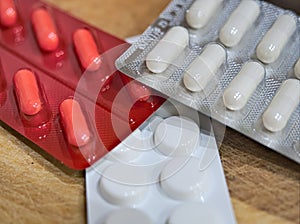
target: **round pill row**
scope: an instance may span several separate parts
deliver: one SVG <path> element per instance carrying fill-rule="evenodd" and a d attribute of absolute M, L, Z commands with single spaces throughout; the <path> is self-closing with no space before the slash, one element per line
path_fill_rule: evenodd
<path fill-rule="evenodd" d="M 54 21 L 51 15 L 45 7 L 41 7 L 34 10 L 31 15 L 31 21 L 36 39 L 41 50 L 47 52 L 51 52 L 56 50 L 60 44 L 60 40 L 58 32 Z M 77 56 L 78 56 L 81 66 L 86 70 L 92 71 L 96 71 L 101 65 L 101 59 L 99 51 L 96 43 L 91 32 L 87 29 L 83 28 L 76 30 L 73 34 L 73 42 Z M 2 0 L 1 3 L 1 12 L 0 10 L 1 25 L 5 27 L 12 27 L 17 23 L 18 15 L 15 4 L 13 0 Z"/>
<path fill-rule="evenodd" d="M 177 207 L 170 215 L 167 221 L 167 224 L 180 224 L 187 223 L 192 224 L 207 223 L 214 224 L 218 223 L 222 223 L 222 221 L 218 219 L 216 215 L 204 205 L 200 203 L 192 202 L 188 202 L 190 203 L 185 203 Z M 135 224 L 153 224 L 152 220 L 143 212 L 137 209 L 129 208 L 123 208 L 114 211 L 110 213 L 104 222 L 104 224 L 123 224 L 126 219 L 126 223 Z"/>
<path fill-rule="evenodd" d="M 35 74 L 31 70 L 27 69 L 21 69 L 16 72 L 13 79 L 14 87 L 19 108 L 22 117 L 26 117 L 26 119 L 31 126 L 39 126 L 43 124 L 48 122 L 51 118 L 51 113 L 45 100 L 43 91 L 39 84 Z M 79 104 L 76 100 L 72 99 L 66 99 L 60 104 L 59 109 L 64 130 L 68 143 L 74 146 L 78 147 L 82 146 L 86 144 L 90 141 L 91 135 L 90 131 L 88 127 L 86 119 Z"/>
<path fill-rule="evenodd" d="M 172 116 L 161 121 L 155 125 L 153 137 L 153 143 L 163 155 L 168 155 L 173 157 L 163 168 L 155 182 L 150 177 L 152 171 L 142 166 L 136 166 L 129 163 L 115 163 L 107 167 L 103 172 L 99 182 L 100 193 L 103 198 L 110 203 L 120 206 L 127 206 L 135 208 L 124 208 L 115 210 L 107 215 L 104 223 L 108 224 L 129 222 L 132 223 L 154 223 L 145 213 L 138 209 L 140 204 L 147 199 L 150 191 L 152 190 L 151 185 L 158 183 L 164 193 L 175 200 L 184 202 L 175 209 L 169 217 L 167 223 L 180 223 L 184 220 L 189 220 L 189 223 L 196 223 L 205 220 L 211 223 L 217 223 L 215 219 L 208 214 L 209 209 L 201 203 L 201 199 L 205 198 L 211 189 L 210 182 L 206 176 L 206 172 L 198 170 L 199 160 L 193 157 L 185 157 L 198 146 L 199 136 L 199 128 L 197 124 L 191 120 L 183 117 Z M 170 147 L 174 148 L 176 154 L 170 153 Z M 175 144 L 173 139 L 179 139 Z M 133 143 L 136 145 L 136 139 Z M 137 147 L 142 146 L 139 143 Z M 186 149 L 189 149 L 187 153 Z"/>

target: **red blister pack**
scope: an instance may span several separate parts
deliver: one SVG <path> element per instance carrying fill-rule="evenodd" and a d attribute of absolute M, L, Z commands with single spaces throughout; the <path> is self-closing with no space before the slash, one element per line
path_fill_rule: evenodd
<path fill-rule="evenodd" d="M 1 8 L 0 56 L 0 117 L 3 122 L 21 134 L 70 168 L 77 169 L 84 169 L 88 167 L 117 145 L 136 128 L 162 104 L 164 99 L 145 87 L 116 70 L 113 62 L 130 46 L 123 41 L 89 25 L 55 8 L 37 0 L 3 0 Z M 15 17 L 5 14 L 4 3 L 16 6 L 9 11 L 17 13 Z"/>

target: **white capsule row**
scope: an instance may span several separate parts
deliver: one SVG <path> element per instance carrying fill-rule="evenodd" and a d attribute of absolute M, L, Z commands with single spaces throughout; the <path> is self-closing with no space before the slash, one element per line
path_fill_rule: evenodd
<path fill-rule="evenodd" d="M 293 16 L 286 14 L 279 16 L 272 26 L 262 39 L 257 47 L 256 52 L 257 58 L 264 63 L 268 64 L 276 61 L 279 57 L 282 51 L 295 31 L 297 26 L 296 20 Z M 219 35 L 219 39 L 225 46 L 230 47 L 238 45 L 247 32 L 253 25 L 260 15 L 260 6 L 258 1 L 252 0 L 243 0 L 232 13 L 220 31 Z M 186 12 L 186 20 L 189 26 L 196 29 L 202 28 L 207 25 L 209 21 L 216 12 L 216 11 L 223 1 L 221 0 L 196 0 Z"/>
<path fill-rule="evenodd" d="M 189 34 L 186 28 L 180 26 L 176 26 L 171 28 L 149 53 L 146 58 L 146 65 L 149 70 L 154 73 L 162 73 L 180 56 L 189 43 Z M 277 18 L 277 19 L 259 43 L 256 49 L 257 58 L 261 61 L 266 64 L 275 62 L 279 57 L 282 51 L 295 31 L 297 23 L 292 15 L 284 14 Z M 251 0 L 243 0 L 233 12 L 225 24 L 220 31 L 219 38 L 224 45 L 228 47 L 232 47 L 236 45 L 241 41 L 245 34 L 257 19 L 260 13 L 260 7 L 257 1 Z M 197 19 L 190 19 L 197 16 L 198 14 L 202 16 L 203 13 L 200 8 L 204 10 L 207 6 L 208 11 L 205 15 L 210 18 L 210 13 L 213 13 L 221 2 L 221 0 L 207 1 L 209 2 L 204 8 L 203 4 L 208 2 L 205 0 L 197 0 L 187 12 L 186 17 L 189 24 L 193 27 L 199 27 L 194 24 Z M 298 72 L 296 74 L 297 77 Z"/>
<path fill-rule="evenodd" d="M 300 103 L 300 81 L 296 79 L 288 79 L 283 83 L 274 97 L 271 103 L 263 114 L 262 118 L 264 127 L 268 130 L 272 132 L 277 132 L 283 130 L 287 124 L 290 119 L 292 114 Z M 252 95 L 259 85 L 264 78 L 265 72 L 264 67 L 260 63 L 252 61 L 245 64 L 240 71 L 227 87 L 224 91 L 223 96 L 223 101 L 225 106 L 229 109 L 234 111 L 243 109 Z"/>

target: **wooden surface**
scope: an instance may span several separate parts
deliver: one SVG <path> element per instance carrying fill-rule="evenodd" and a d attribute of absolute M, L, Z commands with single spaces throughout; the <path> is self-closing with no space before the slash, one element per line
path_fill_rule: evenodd
<path fill-rule="evenodd" d="M 26 144 L 11 134 L 11 130 L 0 128 L 0 223 L 84 223 L 86 219 L 84 173 L 71 171 L 65 168 L 56 161 L 30 144 Z M 220 150 L 222 161 L 236 216 L 239 223 L 300 223 L 299 213 L 300 177 L 298 165 L 234 131 L 227 128 L 225 137 Z M 74 15 L 92 24 L 121 38 L 139 34 L 154 20 L 167 4 L 169 0 L 150 0 L 146 1 L 132 0 L 47 0 L 47 2 L 52 3 Z"/>

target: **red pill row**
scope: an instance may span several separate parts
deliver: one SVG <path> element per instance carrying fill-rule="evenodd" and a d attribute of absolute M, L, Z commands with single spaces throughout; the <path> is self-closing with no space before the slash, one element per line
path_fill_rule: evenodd
<path fill-rule="evenodd" d="M 35 10 L 32 14 L 32 18 L 31 18 L 37 40 L 41 49 L 45 51 L 52 51 L 56 50 L 59 45 L 59 38 L 57 30 L 54 22 L 51 16 L 48 11 L 44 8 L 40 8 Z M 74 32 L 73 37 L 73 43 L 78 57 L 81 64 L 83 68 L 90 71 L 94 71 L 98 70 L 101 64 L 101 60 L 96 43 L 90 31 L 86 29 L 79 29 Z"/>
<path fill-rule="evenodd" d="M 60 39 L 55 22 L 47 9 L 43 7 L 41 7 L 34 10 L 31 16 L 31 20 L 35 36 L 39 46 L 42 51 L 49 52 L 55 51 L 58 47 L 60 43 Z M 87 29 L 82 28 L 75 31 L 73 35 L 73 43 L 79 60 L 81 65 L 85 70 L 94 71 L 98 70 L 101 64 L 101 59 L 99 51 L 96 43 L 91 32 Z M 16 8 L 13 0 L 1 0 L 0 15 L 1 20 L 1 24 L 5 27 L 11 27 L 15 25 L 18 17 Z"/>
<path fill-rule="evenodd" d="M 14 76 L 14 86 L 20 112 L 22 114 L 30 116 L 34 116 L 38 114 L 43 110 L 47 110 L 47 108 L 43 108 L 45 105 L 41 88 L 39 86 L 38 81 L 34 73 L 27 69 L 20 69 Z M 79 147 L 85 145 L 90 141 L 91 135 L 84 115 L 78 102 L 73 99 L 65 99 L 60 105 L 60 110 L 59 108 L 62 123 L 68 143 L 74 146 Z M 30 124 L 33 125 L 38 126 L 50 120 L 48 119 L 39 119 L 38 123 Z"/>

